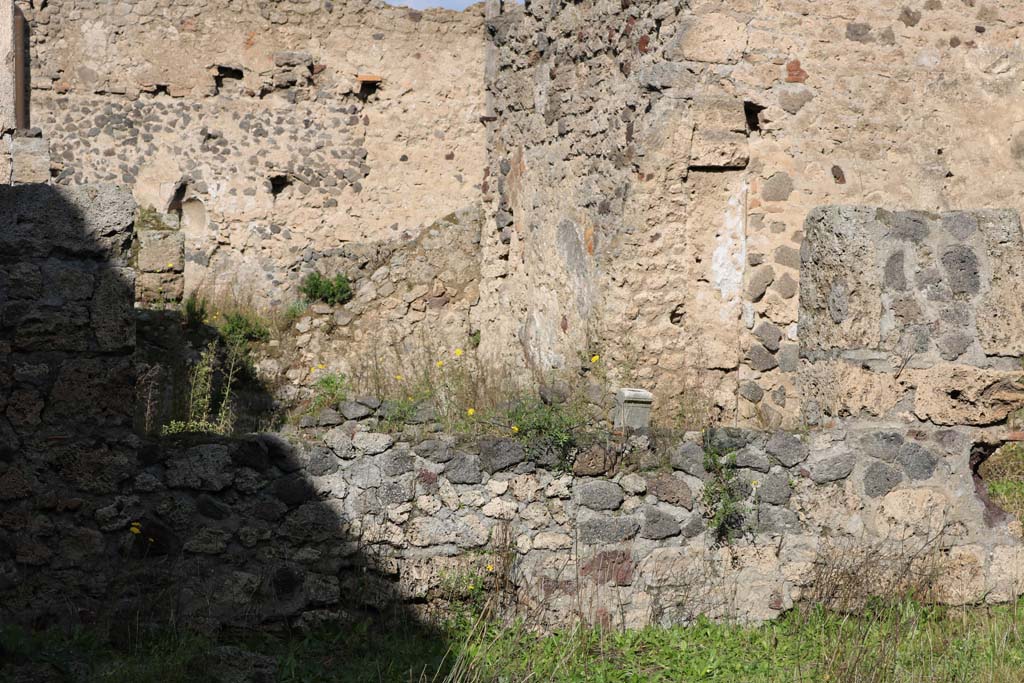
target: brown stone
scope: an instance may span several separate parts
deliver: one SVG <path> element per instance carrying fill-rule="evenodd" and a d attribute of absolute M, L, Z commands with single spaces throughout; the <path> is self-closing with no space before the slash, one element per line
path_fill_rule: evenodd
<path fill-rule="evenodd" d="M 595 445 L 578 454 L 573 464 L 573 473 L 579 476 L 597 476 L 607 474 L 615 469 L 616 460 L 612 454 L 602 446 Z"/>
<path fill-rule="evenodd" d="M 688 510 L 693 508 L 693 495 L 691 489 L 682 476 L 674 473 L 665 472 L 646 477 L 647 492 L 663 502 L 680 506 Z"/>

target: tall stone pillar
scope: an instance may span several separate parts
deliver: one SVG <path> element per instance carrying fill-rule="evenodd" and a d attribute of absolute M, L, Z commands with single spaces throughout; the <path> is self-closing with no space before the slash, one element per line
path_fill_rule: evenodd
<path fill-rule="evenodd" d="M 0 185 L 9 184 L 12 176 L 12 133 L 16 126 L 15 82 L 14 0 L 0 0 Z"/>
<path fill-rule="evenodd" d="M 15 10 L 13 0 L 0 0 L 0 136 L 16 129 L 16 95 L 15 18 Z"/>

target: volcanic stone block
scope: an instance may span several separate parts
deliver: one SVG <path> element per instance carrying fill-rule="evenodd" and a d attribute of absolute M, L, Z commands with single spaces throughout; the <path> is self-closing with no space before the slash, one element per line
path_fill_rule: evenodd
<path fill-rule="evenodd" d="M 896 468 L 881 462 L 873 462 L 867 468 L 864 475 L 864 488 L 865 492 L 869 497 L 876 498 L 889 492 L 899 484 L 902 478 L 900 471 Z"/>
<path fill-rule="evenodd" d="M 138 268 L 145 272 L 181 272 L 183 268 L 184 236 L 180 231 L 161 230 L 140 231 L 137 236 L 139 246 L 138 261 Z"/>
<path fill-rule="evenodd" d="M 792 494 L 792 489 L 789 476 L 783 473 L 764 476 L 758 491 L 758 498 L 762 501 L 774 505 L 786 505 Z"/>
<path fill-rule="evenodd" d="M 767 444 L 766 449 L 767 453 L 785 467 L 793 467 L 803 462 L 809 455 L 809 445 L 797 435 L 782 430 L 772 435 Z"/>
<path fill-rule="evenodd" d="M 846 454 L 835 456 L 818 462 L 811 466 L 810 471 L 811 479 L 816 483 L 821 484 L 834 482 L 844 479 L 849 476 L 855 463 L 855 457 L 851 454 Z"/>
<path fill-rule="evenodd" d="M 507 469 L 525 460 L 526 455 L 521 443 L 511 439 L 495 438 L 497 439 L 484 439 L 480 441 L 480 468 L 491 474 Z"/>
<path fill-rule="evenodd" d="M 689 486 L 681 476 L 667 472 L 647 477 L 647 492 L 665 503 L 679 506 L 689 510 L 693 508 L 693 495 Z"/>
<path fill-rule="evenodd" d="M 640 531 L 640 537 L 655 540 L 660 540 L 681 534 L 681 528 L 679 522 L 669 514 L 655 506 L 644 506 L 644 519 Z"/>
<path fill-rule="evenodd" d="M 579 541 L 584 544 L 616 543 L 626 541 L 635 537 L 640 527 L 640 522 L 634 517 L 616 517 L 600 515 L 581 520 L 578 527 L 579 533 Z"/>
<path fill-rule="evenodd" d="M 578 485 L 576 494 L 578 503 L 583 506 L 595 510 L 614 510 L 620 507 L 624 499 L 623 491 L 619 485 L 605 480 L 584 481 Z"/>

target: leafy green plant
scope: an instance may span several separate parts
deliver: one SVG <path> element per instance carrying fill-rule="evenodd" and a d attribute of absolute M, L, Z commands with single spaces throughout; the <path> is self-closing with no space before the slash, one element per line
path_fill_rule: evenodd
<path fill-rule="evenodd" d="M 745 497 L 742 483 L 736 475 L 736 458 L 734 453 L 723 458 L 716 453 L 707 451 L 704 458 L 704 468 L 711 476 L 704 486 L 701 496 L 709 528 L 718 544 L 728 544 L 741 534 L 745 524 L 746 514 Z"/>
<path fill-rule="evenodd" d="M 348 384 L 346 377 L 340 373 L 326 373 L 317 378 L 314 384 L 314 395 L 309 408 L 309 413 L 318 413 L 325 408 L 339 403 L 347 398 Z"/>
<path fill-rule="evenodd" d="M 232 432 L 235 417 L 232 405 L 232 391 L 240 361 L 237 351 L 228 346 L 227 355 L 227 367 L 224 374 L 220 396 L 215 395 L 215 379 L 218 363 L 218 341 L 213 341 L 204 350 L 190 375 L 190 385 L 187 419 L 172 421 L 162 428 L 161 433 L 167 435 L 186 433 L 211 433 L 227 435 Z"/>
<path fill-rule="evenodd" d="M 585 421 L 581 412 L 576 406 L 566 403 L 548 405 L 537 399 L 525 399 L 512 406 L 507 415 L 511 431 L 518 440 L 522 441 L 527 451 L 535 455 L 556 454 L 562 466 L 568 468 L 572 466 L 572 455 Z"/>
<path fill-rule="evenodd" d="M 189 294 L 184 303 L 183 307 L 186 327 L 193 329 L 197 329 L 202 325 L 207 323 L 209 314 L 208 304 L 205 298 L 193 292 Z"/>
<path fill-rule="evenodd" d="M 240 345 L 252 342 L 263 342 L 270 339 L 270 329 L 265 323 L 255 316 L 239 311 L 226 313 L 224 325 L 220 329 L 221 334 L 229 345 Z"/>
<path fill-rule="evenodd" d="M 1024 519 L 1024 445 L 1017 443 L 1008 443 L 991 455 L 979 468 L 979 472 L 993 501 L 1007 512 L 1015 515 L 1020 519 Z"/>
<path fill-rule="evenodd" d="M 317 272 L 313 272 L 306 276 L 300 285 L 300 291 L 307 301 L 321 301 L 333 305 L 340 305 L 349 301 L 353 296 L 350 283 L 346 275 L 340 273 L 331 278 L 326 277 Z"/>

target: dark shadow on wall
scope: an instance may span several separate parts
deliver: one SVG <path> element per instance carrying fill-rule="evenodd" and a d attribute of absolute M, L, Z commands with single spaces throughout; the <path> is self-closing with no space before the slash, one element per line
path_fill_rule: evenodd
<path fill-rule="evenodd" d="M 28 185 L 0 189 L 0 628 L 87 630 L 117 648 L 136 648 L 166 628 L 217 635 L 238 629 L 286 636 L 296 630 L 359 626 L 385 643 L 414 637 L 424 647 L 418 662 L 429 669 L 447 650 L 442 635 L 418 618 L 397 587 L 400 577 L 383 544 L 370 549 L 358 540 L 357 528 L 384 510 L 380 503 L 355 509 L 344 497 L 346 486 L 341 457 L 328 445 L 268 434 L 229 438 L 195 434 L 169 438 L 146 437 L 135 430 L 138 355 L 133 270 L 129 265 L 135 206 L 128 191 L 108 186 L 65 187 Z M 34 663 L 5 650 L 0 638 L 0 679 L 7 680 Z M 163 340 L 167 355 L 183 353 L 168 334 Z M 339 662 L 346 662 L 344 638 L 337 643 Z M 408 679 L 408 672 L 393 671 L 392 679 Z M 205 670 L 198 680 L 220 680 Z M 162 325 L 179 325 L 165 315 Z"/>

